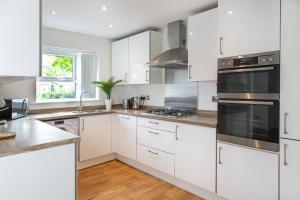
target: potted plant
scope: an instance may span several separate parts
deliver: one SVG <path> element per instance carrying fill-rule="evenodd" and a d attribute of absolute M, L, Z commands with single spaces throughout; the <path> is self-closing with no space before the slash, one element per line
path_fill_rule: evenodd
<path fill-rule="evenodd" d="M 93 84 L 94 84 L 98 87 L 106 94 L 107 98 L 105 100 L 106 110 L 111 110 L 112 104 L 111 95 L 113 87 L 118 84 L 122 82 L 122 80 L 115 80 L 115 78 L 114 77 L 110 77 L 107 81 L 94 81 Z"/>

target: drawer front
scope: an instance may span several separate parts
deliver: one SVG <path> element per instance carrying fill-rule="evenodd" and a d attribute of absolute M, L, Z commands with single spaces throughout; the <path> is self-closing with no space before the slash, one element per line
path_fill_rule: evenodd
<path fill-rule="evenodd" d="M 175 133 L 165 131 L 138 126 L 137 129 L 137 139 L 138 143 L 143 145 L 147 146 L 163 151 L 173 154 L 174 154 L 175 137 Z"/>
<path fill-rule="evenodd" d="M 151 119 L 147 118 L 143 118 L 139 117 L 137 121 L 137 124 L 140 126 L 156 129 L 172 132 L 176 132 L 176 124 L 172 122 L 163 121 L 159 120 Z"/>
<path fill-rule="evenodd" d="M 163 152 L 152 148 L 137 144 L 137 160 L 142 163 L 151 167 L 155 169 L 171 175 L 174 176 L 174 155 Z"/>

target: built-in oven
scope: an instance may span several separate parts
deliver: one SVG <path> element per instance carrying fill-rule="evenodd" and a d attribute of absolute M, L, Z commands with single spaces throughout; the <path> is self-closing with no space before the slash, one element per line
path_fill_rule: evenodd
<path fill-rule="evenodd" d="M 245 100 L 218 100 L 218 114 L 217 139 L 223 141 L 229 142 L 246 146 L 262 149 L 273 151 L 279 151 L 279 101 L 267 101 Z"/>
<path fill-rule="evenodd" d="M 279 132 L 280 76 L 280 51 L 269 52 L 218 59 L 218 84 L 217 88 L 218 94 L 218 114 L 217 139 L 223 141 L 246 146 L 273 151 L 279 151 Z"/>
<path fill-rule="evenodd" d="M 279 51 L 272 52 L 262 53 L 227 58 L 223 58 L 218 60 L 218 97 L 221 98 L 251 99 L 279 99 L 280 85 L 280 58 Z"/>

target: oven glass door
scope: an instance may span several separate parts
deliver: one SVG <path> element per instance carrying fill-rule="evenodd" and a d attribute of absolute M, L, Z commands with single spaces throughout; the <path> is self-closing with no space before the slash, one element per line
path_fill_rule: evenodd
<path fill-rule="evenodd" d="M 279 66 L 265 66 L 267 67 L 250 68 L 246 68 L 227 70 L 220 70 L 218 73 L 218 93 L 279 93 Z"/>
<path fill-rule="evenodd" d="M 233 136 L 256 140 L 264 141 L 274 143 L 279 143 L 279 101 L 274 101 L 270 102 L 270 101 L 263 102 L 259 101 L 242 101 L 220 100 L 218 104 L 218 133 Z"/>

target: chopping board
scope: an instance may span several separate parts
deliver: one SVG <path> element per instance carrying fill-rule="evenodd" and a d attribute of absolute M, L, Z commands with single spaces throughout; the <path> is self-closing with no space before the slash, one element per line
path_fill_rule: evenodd
<path fill-rule="evenodd" d="M 11 132 L 6 132 L 8 133 L 0 133 L 0 140 L 6 139 L 13 138 L 17 135 L 16 134 Z"/>

